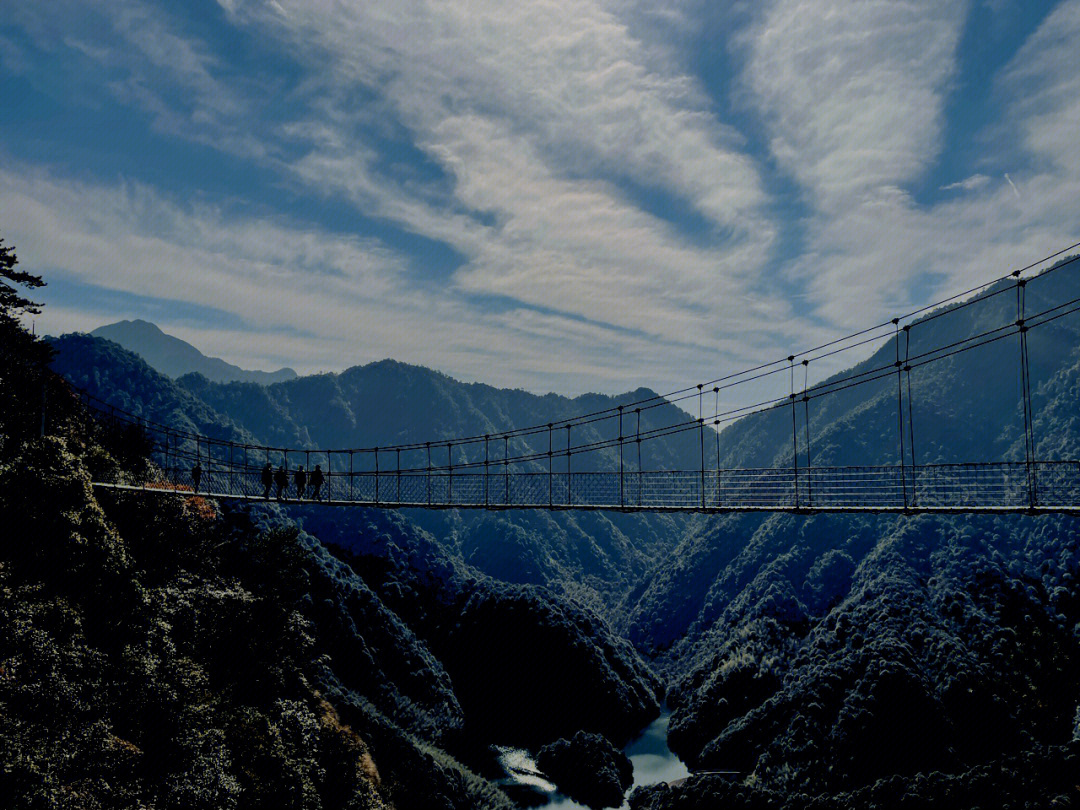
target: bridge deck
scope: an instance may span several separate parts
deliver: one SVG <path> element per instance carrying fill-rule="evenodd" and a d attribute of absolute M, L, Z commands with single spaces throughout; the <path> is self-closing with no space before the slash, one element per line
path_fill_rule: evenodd
<path fill-rule="evenodd" d="M 281 502 L 355 507 L 496 510 L 519 509 L 649 512 L 937 513 L 944 514 L 1080 513 L 1080 461 L 1042 461 L 908 466 L 836 467 L 652 471 L 648 472 L 506 473 L 387 472 L 333 473 L 327 479 L 319 499 L 297 498 L 291 477 Z M 265 499 L 259 470 L 250 468 L 204 472 L 197 493 L 204 497 L 255 502 L 276 499 L 276 486 Z M 192 496 L 197 491 L 187 471 L 168 470 L 154 481 L 95 481 L 97 488 Z"/>
<path fill-rule="evenodd" d="M 537 504 L 504 505 L 500 504 L 428 504 L 424 502 L 383 502 L 339 500 L 283 499 L 279 501 L 272 497 L 268 499 L 254 495 L 202 492 L 145 485 L 131 485 L 93 482 L 94 487 L 113 490 L 162 495 L 169 495 L 262 503 L 272 502 L 290 505 L 307 505 L 393 509 L 480 509 L 490 511 L 527 510 L 566 511 L 597 511 L 718 514 L 733 513 L 849 514 L 853 513 L 876 514 L 1080 514 L 1080 504 L 1066 505 L 939 506 L 903 506 L 881 505 L 859 506 L 758 506 L 746 505 L 706 506 L 645 506 L 610 504 L 579 504 L 574 506 Z"/>

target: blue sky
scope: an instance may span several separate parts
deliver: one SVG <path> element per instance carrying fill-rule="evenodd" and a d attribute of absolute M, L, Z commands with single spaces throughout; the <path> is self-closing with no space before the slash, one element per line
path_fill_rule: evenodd
<path fill-rule="evenodd" d="M 677 388 L 821 342 L 996 276 L 1080 239 L 1080 1 L 769 0 L 762 2 L 546 0 L 528 3 L 383 0 L 0 1 L 0 236 L 17 247 L 22 267 L 46 276 L 42 331 L 86 330 L 120 318 L 144 317 L 209 352 L 249 367 L 334 370 L 387 357 L 430 366 L 464 379 L 559 393 Z"/>

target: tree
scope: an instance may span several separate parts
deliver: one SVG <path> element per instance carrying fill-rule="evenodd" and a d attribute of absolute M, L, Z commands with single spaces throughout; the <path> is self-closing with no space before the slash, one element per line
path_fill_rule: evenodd
<path fill-rule="evenodd" d="M 44 425 L 43 410 L 50 386 L 57 389 L 52 398 L 58 406 L 62 399 L 58 392 L 62 383 L 47 371 L 53 355 L 50 345 L 31 335 L 18 320 L 18 315 L 25 313 L 35 314 L 40 312 L 40 305 L 22 296 L 13 284 L 37 289 L 45 285 L 42 279 L 29 273 L 16 270 L 17 258 L 13 247 L 5 246 L 0 238 L 0 456 L 11 440 L 21 440 L 38 435 Z"/>
<path fill-rule="evenodd" d="M 39 314 L 41 305 L 22 296 L 13 285 L 20 285 L 30 288 L 39 288 L 45 286 L 45 282 L 39 277 L 27 272 L 14 269 L 18 262 L 14 247 L 4 245 L 4 241 L 0 237 L 0 315 L 11 319 L 22 313 Z"/>

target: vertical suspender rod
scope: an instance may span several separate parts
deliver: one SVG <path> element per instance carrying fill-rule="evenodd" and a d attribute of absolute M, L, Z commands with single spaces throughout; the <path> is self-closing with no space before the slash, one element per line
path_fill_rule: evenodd
<path fill-rule="evenodd" d="M 636 420 L 637 471 L 638 485 L 638 507 L 642 507 L 643 485 L 642 475 L 641 452 L 640 421 L 640 407 L 635 408 Z"/>
<path fill-rule="evenodd" d="M 721 504 L 721 479 L 720 462 L 719 411 L 719 388 L 717 385 L 714 389 L 715 400 L 714 407 L 714 425 L 716 448 L 717 497 L 717 509 Z"/>
<path fill-rule="evenodd" d="M 566 453 L 567 461 L 567 506 L 571 505 L 572 501 L 571 478 L 571 425 L 566 425 L 567 437 L 567 449 Z"/>
<path fill-rule="evenodd" d="M 700 467 L 700 497 L 702 511 L 705 509 L 705 470 L 704 447 L 704 427 L 702 401 L 702 394 L 703 384 L 697 384 L 699 404 L 699 415 L 698 419 L 699 431 Z"/>
<path fill-rule="evenodd" d="M 895 329 L 894 341 L 895 345 L 895 366 L 897 374 L 897 413 L 898 435 L 903 504 L 906 509 L 909 504 L 907 492 L 907 481 L 905 459 L 905 449 L 903 419 L 903 390 L 902 369 L 904 364 L 900 361 L 899 348 L 900 331 L 899 318 L 892 318 Z"/>
<path fill-rule="evenodd" d="M 812 470 L 811 447 L 810 439 L 809 416 L 808 377 L 808 373 L 809 359 L 803 359 L 802 362 L 804 369 L 804 382 L 803 397 L 806 453 L 807 500 L 808 506 L 812 506 L 812 483 L 813 475 Z"/>
<path fill-rule="evenodd" d="M 619 448 L 619 500 L 620 508 L 625 507 L 624 478 L 624 460 L 623 431 L 623 405 L 618 406 L 619 430 L 618 434 Z"/>
<path fill-rule="evenodd" d="M 794 505 L 797 510 L 800 506 L 799 498 L 798 475 L 797 438 L 797 430 L 795 400 L 794 387 L 794 355 L 790 355 L 788 359 L 790 367 L 790 382 L 789 395 L 791 404 L 792 420 L 793 452 L 794 498 Z"/>
<path fill-rule="evenodd" d="M 1032 423 L 1033 417 L 1030 392 L 1030 371 L 1027 335 L 1028 328 L 1025 322 L 1026 288 L 1026 279 L 1019 279 L 1019 270 L 1013 274 L 1017 279 L 1017 325 L 1020 337 L 1022 382 L 1022 392 L 1025 436 L 1025 462 L 1027 477 L 1029 507 L 1034 508 L 1037 502 L 1037 491 L 1034 464 L 1034 445 Z"/>
<path fill-rule="evenodd" d="M 917 474 L 913 425 L 911 384 L 910 345 L 911 323 L 903 327 L 905 334 L 905 348 L 904 369 L 906 377 L 907 395 L 908 423 L 909 450 L 910 454 L 912 483 L 911 492 L 911 505 L 915 506 L 917 502 Z"/>
<path fill-rule="evenodd" d="M 548 435 L 548 476 L 548 501 L 549 509 L 553 504 L 553 439 L 552 435 L 553 423 L 547 423 Z"/>

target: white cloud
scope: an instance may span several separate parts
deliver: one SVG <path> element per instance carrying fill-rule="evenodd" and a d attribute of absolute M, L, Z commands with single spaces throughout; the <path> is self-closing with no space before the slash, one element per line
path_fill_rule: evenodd
<path fill-rule="evenodd" d="M 990 166 L 996 152 L 1007 153 L 1019 143 L 1033 164 L 991 177 L 978 174 L 942 190 L 964 191 L 931 205 L 920 204 L 905 187 L 920 181 L 940 151 L 944 108 L 955 69 L 955 48 L 967 4 L 822 0 L 779 0 L 752 32 L 745 82 L 758 96 L 778 159 L 804 189 L 809 212 L 805 220 L 805 250 L 787 268 L 788 277 L 806 288 L 817 315 L 840 331 L 897 315 L 937 298 L 1003 274 L 1075 241 L 1080 225 L 1075 201 L 1080 195 L 1080 160 L 1075 145 L 1080 77 L 1071 43 L 1080 32 L 1077 2 L 1063 3 L 1040 27 L 1005 70 L 1001 80 L 1002 116 L 982 163 Z"/>
<path fill-rule="evenodd" d="M 704 93 L 662 48 L 634 37 L 624 19 L 642 12 L 619 4 L 554 2 L 520 5 L 491 2 L 479 7 L 443 2 L 375 3 L 221 3 L 233 22 L 277 43 L 308 69 L 287 95 L 298 116 L 278 125 L 260 119 L 259 80 L 178 31 L 168 15 L 138 0 L 101 8 L 98 23 L 110 27 L 101 50 L 77 40 L 88 57 L 125 75 L 113 86 L 123 99 L 152 111 L 158 127 L 243 155 L 300 180 L 308 189 L 345 198 L 359 211 L 449 245 L 465 258 L 446 297 L 495 296 L 576 319 L 640 332 L 658 343 L 711 352 L 736 345 L 730 335 L 790 319 L 791 311 L 783 302 L 752 295 L 758 269 L 769 257 L 776 233 L 756 168 L 739 149 L 737 136 L 716 118 Z M 370 139 L 389 118 L 404 124 L 415 144 L 451 178 L 442 190 L 390 178 L 377 167 L 379 156 Z M 669 194 L 700 214 L 716 230 L 710 247 L 689 245 L 672 224 L 645 212 L 618 183 L 626 181 Z M 509 363 L 518 360 L 518 346 L 501 341 Z M 373 294 L 382 280 L 376 272 L 368 286 Z M 226 251 L 260 244 L 253 238 Z M 406 347 L 390 347 L 387 353 L 400 356 Z M 796 333 L 792 322 L 777 337 Z M 678 13 L 664 19 L 677 26 Z"/>
<path fill-rule="evenodd" d="M 376 240 L 353 238 L 292 219 L 258 220 L 209 205 L 183 203 L 140 184 L 74 183 L 11 162 L 0 177 L 5 223 L 29 263 L 69 273 L 92 285 L 230 310 L 245 322 L 244 328 L 206 331 L 176 319 L 172 331 L 234 362 L 314 371 L 389 356 L 500 384 L 569 391 L 630 388 L 642 383 L 668 389 L 778 355 L 926 302 L 927 289 L 950 293 L 1062 246 L 1079 231 L 1076 62 L 1077 2 L 1063 3 L 998 81 L 1005 117 L 999 128 L 1032 162 L 997 166 L 989 154 L 976 174 L 940 189 L 951 193 L 935 205 L 920 204 L 908 191 L 926 177 L 941 149 L 945 107 L 956 70 L 955 51 L 968 4 L 907 0 L 772 0 L 733 38 L 745 60 L 741 103 L 759 114 L 777 163 L 799 186 L 808 212 L 798 226 L 804 249 L 779 273 L 770 263 L 779 230 L 757 167 L 667 37 L 690 37 L 685 23 L 702 10 L 690 0 L 659 14 L 629 0 L 530 3 L 370 2 L 220 0 L 231 22 L 298 59 L 300 77 L 275 97 L 263 76 L 176 29 L 169 14 L 140 0 L 120 0 L 86 13 L 109 31 L 69 31 L 58 16 L 20 4 L 20 19 L 35 17 L 56 49 L 63 40 L 112 73 L 115 93 L 151 112 L 158 128 L 206 143 L 278 173 L 281 180 L 454 248 L 464 263 L 449 279 L 417 284 L 424 268 Z M 406 138 L 445 174 L 438 184 L 385 170 L 375 137 Z M 696 243 L 645 206 L 628 186 L 659 192 L 700 215 L 713 231 Z M 1006 169 L 1023 191 L 1023 206 L 1003 178 Z"/>
<path fill-rule="evenodd" d="M 1080 58 L 1077 54 L 1076 40 L 1080 33 L 1080 2 L 1069 0 L 1060 4 L 1045 20 L 1014 57 L 1001 77 L 1000 88 L 1012 98 L 1012 113 L 1024 144 L 1037 161 L 1039 170 L 1066 175 L 1073 178 L 1080 177 L 1080 151 L 1076 146 L 1080 123 Z"/>
<path fill-rule="evenodd" d="M 945 94 L 955 70 L 955 51 L 969 3 L 932 0 L 776 0 L 750 34 L 745 89 L 749 102 L 758 108 L 770 130 L 772 153 L 803 187 L 813 208 L 831 214 L 867 192 L 912 180 L 935 158 L 939 150 Z"/>
<path fill-rule="evenodd" d="M 501 3 L 466 4 L 441 2 L 283 3 L 280 14 L 259 0 L 226 4 L 236 20 L 287 38 L 297 54 L 319 69 L 325 81 L 318 89 L 324 98 L 346 101 L 357 85 L 378 90 L 425 147 L 444 120 L 467 114 L 490 119 L 529 139 L 551 165 L 578 173 L 623 175 L 650 186 L 664 187 L 688 200 L 715 223 L 744 233 L 759 228 L 764 197 L 755 166 L 732 145 L 735 136 L 703 108 L 704 97 L 690 76 L 667 73 L 620 19 L 598 2 Z"/>
<path fill-rule="evenodd" d="M 715 344 L 718 322 L 736 331 L 764 311 L 746 302 L 755 268 L 768 259 L 776 228 L 764 211 L 765 198 L 754 164 L 734 147 L 735 136 L 708 112 L 704 96 L 688 76 L 674 73 L 629 33 L 626 25 L 598 3 L 492 4 L 468 8 L 452 3 L 397 3 L 392 11 L 378 3 L 286 5 L 282 14 L 257 1 L 227 4 L 238 23 L 281 37 L 319 69 L 323 78 L 305 89 L 318 95 L 315 118 L 289 127 L 289 135 L 305 137 L 311 150 L 288 166 L 310 186 L 339 191 L 359 208 L 451 245 L 467 260 L 455 279 L 468 292 L 504 296 L 597 321 L 645 330 L 663 339 Z M 373 168 L 375 156 L 358 129 L 370 113 L 349 106 L 361 86 L 373 91 L 412 132 L 416 144 L 452 178 L 452 199 L 436 201 L 389 181 Z M 689 247 L 670 224 L 644 213 L 616 184 L 622 178 L 682 198 L 725 234 L 712 249 Z M 483 224 L 466 211 L 484 212 L 495 224 Z"/>
<path fill-rule="evenodd" d="M 403 260 L 380 244 L 282 220 L 253 219 L 201 204 L 182 204 L 138 183 L 109 185 L 71 181 L 8 161 L 0 166 L 0 212 L 6 240 L 18 248 L 21 266 L 55 282 L 70 279 L 93 287 L 228 312 L 241 320 L 235 328 L 192 321 L 189 308 L 153 317 L 166 330 L 192 342 L 203 351 L 249 367 L 270 368 L 288 364 L 303 372 L 332 370 L 387 357 L 438 368 L 466 379 L 547 391 L 627 390 L 645 382 L 672 388 L 701 373 L 701 344 L 627 332 L 552 312 L 512 306 L 492 313 L 451 290 L 416 287 Z M 147 316 L 120 297 L 120 303 L 47 307 L 37 324 L 44 331 L 86 330 L 110 320 Z M 650 370 L 650 380 L 642 380 L 642 369 Z"/>
<path fill-rule="evenodd" d="M 962 180 L 947 184 L 941 187 L 941 191 L 956 191 L 969 192 L 979 190 L 987 186 L 991 180 L 987 175 L 979 173 L 968 177 Z"/>

